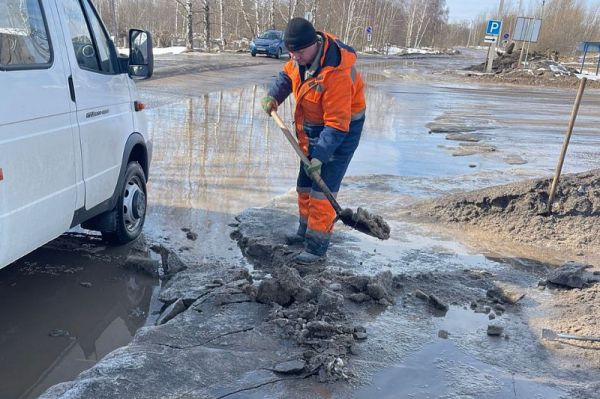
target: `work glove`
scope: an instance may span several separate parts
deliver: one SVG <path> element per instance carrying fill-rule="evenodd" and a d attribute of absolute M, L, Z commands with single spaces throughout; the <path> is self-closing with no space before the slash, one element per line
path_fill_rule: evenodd
<path fill-rule="evenodd" d="M 262 98 L 261 103 L 263 110 L 270 116 L 272 111 L 276 111 L 278 107 L 278 104 L 275 98 L 271 96 L 266 96 Z"/>
<path fill-rule="evenodd" d="M 313 172 L 317 172 L 320 176 L 321 173 L 322 163 L 319 159 L 315 158 L 314 157 L 311 161 L 310 165 L 303 164 L 304 170 L 306 174 L 310 177 L 312 177 Z"/>

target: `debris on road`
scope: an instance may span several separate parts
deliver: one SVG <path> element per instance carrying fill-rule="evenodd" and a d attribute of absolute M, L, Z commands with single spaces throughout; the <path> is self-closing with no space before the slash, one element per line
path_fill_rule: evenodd
<path fill-rule="evenodd" d="M 600 281 L 600 277 L 590 272 L 585 271 L 593 266 L 591 265 L 581 264 L 574 262 L 567 262 L 556 269 L 551 271 L 547 277 L 546 281 L 558 286 L 570 288 L 581 288 L 590 283 L 594 283 Z"/>

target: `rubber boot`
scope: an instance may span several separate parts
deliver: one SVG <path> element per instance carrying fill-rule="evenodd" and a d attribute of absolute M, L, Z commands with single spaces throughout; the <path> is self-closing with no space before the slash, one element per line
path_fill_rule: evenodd
<path fill-rule="evenodd" d="M 304 244 L 305 239 L 304 236 L 302 236 L 296 233 L 290 233 L 285 235 L 285 241 L 287 245 L 291 246 L 296 245 L 300 245 Z"/>
<path fill-rule="evenodd" d="M 298 263 L 307 265 L 310 264 L 314 264 L 322 261 L 325 259 L 325 255 L 321 256 L 313 254 L 305 250 L 304 250 L 293 259 Z"/>

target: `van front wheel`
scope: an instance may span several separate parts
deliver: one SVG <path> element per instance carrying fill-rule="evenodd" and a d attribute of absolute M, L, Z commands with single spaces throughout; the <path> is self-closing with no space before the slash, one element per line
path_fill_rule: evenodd
<path fill-rule="evenodd" d="M 103 238 L 113 243 L 122 244 L 129 242 L 135 239 L 140 235 L 145 221 L 147 204 L 146 195 L 147 194 L 145 181 L 146 181 L 144 172 L 138 162 L 130 162 L 127 166 L 123 186 L 121 187 L 115 211 L 116 213 L 116 230 L 113 232 L 102 232 Z"/>

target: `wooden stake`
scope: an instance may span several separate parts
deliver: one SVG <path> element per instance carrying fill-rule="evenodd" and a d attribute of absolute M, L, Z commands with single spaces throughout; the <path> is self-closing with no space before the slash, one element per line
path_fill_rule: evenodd
<path fill-rule="evenodd" d="M 549 195 L 547 206 L 546 214 L 549 215 L 552 213 L 552 204 L 554 200 L 556 190 L 560 176 L 566 153 L 570 140 L 574 126 L 587 81 L 587 78 L 583 77 L 580 82 L 576 98 L 573 107 L 569 124 L 566 133 L 558 163 L 556 167 L 555 174 Z"/>

